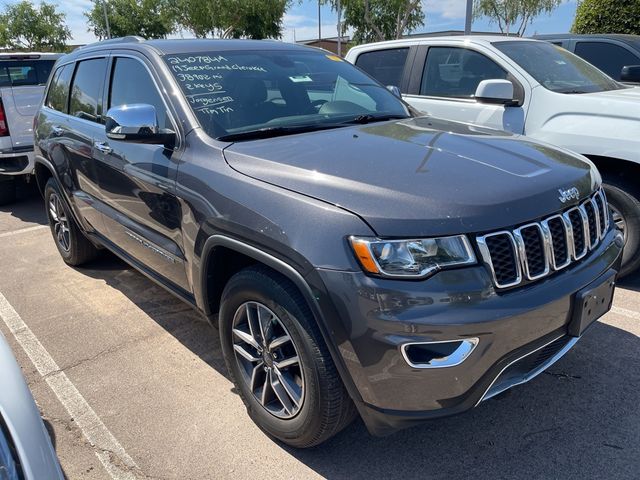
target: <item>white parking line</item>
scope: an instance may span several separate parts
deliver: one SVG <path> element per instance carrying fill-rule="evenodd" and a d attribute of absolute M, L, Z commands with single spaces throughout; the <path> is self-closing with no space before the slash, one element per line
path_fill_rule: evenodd
<path fill-rule="evenodd" d="M 633 310 L 631 310 L 615 306 L 611 307 L 611 312 L 624 316 L 628 318 L 636 320 L 640 320 L 640 313 Z"/>
<path fill-rule="evenodd" d="M 11 231 L 0 233 L 0 238 L 5 237 L 11 236 L 43 229 L 48 229 L 49 227 L 45 225 L 35 225 L 37 226 L 28 227 L 12 231 Z"/>
<path fill-rule="evenodd" d="M 90 443 L 97 449 L 96 455 L 111 478 L 115 480 L 127 480 L 137 478 L 129 469 L 137 467 L 134 461 L 126 452 L 122 446 L 104 424 L 67 376 L 59 367 L 37 338 L 4 296 L 0 292 L 0 316 L 46 382 Z M 117 462 L 113 463 L 112 456 L 117 457 Z M 123 464 L 124 468 L 119 465 Z"/>

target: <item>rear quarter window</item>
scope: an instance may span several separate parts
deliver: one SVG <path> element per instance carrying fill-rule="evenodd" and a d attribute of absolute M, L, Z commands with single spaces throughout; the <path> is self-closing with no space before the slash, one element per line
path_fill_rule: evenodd
<path fill-rule="evenodd" d="M 69 91 L 74 64 L 68 64 L 58 68 L 55 72 L 46 97 L 45 104 L 47 107 L 61 112 L 66 113 L 68 103 Z"/>
<path fill-rule="evenodd" d="M 389 49 L 362 53 L 357 58 L 355 64 L 385 86 L 392 86 L 401 87 L 402 77 L 409 50 L 408 46 L 403 48 Z"/>

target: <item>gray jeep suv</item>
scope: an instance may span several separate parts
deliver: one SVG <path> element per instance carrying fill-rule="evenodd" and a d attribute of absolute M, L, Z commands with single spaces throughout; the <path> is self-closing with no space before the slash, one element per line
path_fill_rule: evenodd
<path fill-rule="evenodd" d="M 57 249 L 69 265 L 82 265 L 105 247 L 200 311 L 218 328 L 228 370 L 252 419 L 267 433 L 295 447 L 309 447 L 330 438 L 359 414 L 372 433 L 381 435 L 426 419 L 460 412 L 535 376 L 567 352 L 594 321 L 610 308 L 623 240 L 613 226 L 597 169 L 583 157 L 511 134 L 430 117 L 418 118 L 403 102 L 365 73 L 325 51 L 270 41 L 220 40 L 143 40 L 135 37 L 107 41 L 78 49 L 58 62 L 35 121 L 36 171 Z"/>

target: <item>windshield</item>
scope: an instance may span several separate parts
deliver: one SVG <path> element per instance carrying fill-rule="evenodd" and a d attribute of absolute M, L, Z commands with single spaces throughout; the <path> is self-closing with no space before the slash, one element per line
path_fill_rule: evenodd
<path fill-rule="evenodd" d="M 590 93 L 626 88 L 581 58 L 560 47 L 546 42 L 536 41 L 527 42 L 522 41 L 493 42 L 494 46 L 513 60 L 543 86 L 549 90 L 561 93 Z"/>
<path fill-rule="evenodd" d="M 314 127 L 323 128 L 353 121 L 374 121 L 378 119 L 409 117 L 409 112 L 402 102 L 384 87 L 339 57 L 320 51 L 233 51 L 168 55 L 165 60 L 204 130 L 215 139 L 260 130 L 296 132 L 296 129 L 282 127 Z"/>

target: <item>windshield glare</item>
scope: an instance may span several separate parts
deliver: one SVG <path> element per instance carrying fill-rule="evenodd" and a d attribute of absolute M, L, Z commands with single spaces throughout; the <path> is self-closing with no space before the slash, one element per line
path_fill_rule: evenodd
<path fill-rule="evenodd" d="M 352 120 L 363 115 L 380 116 L 409 116 L 409 112 L 401 101 L 385 88 L 337 56 L 318 51 L 236 51 L 187 53 L 166 56 L 165 60 L 204 130 L 214 138 L 266 128 L 307 125 L 324 125 Z"/>
<path fill-rule="evenodd" d="M 527 42 L 519 41 L 507 41 L 503 42 L 494 42 L 494 46 L 513 60 L 543 86 L 549 90 L 561 93 L 589 93 L 620 89 L 625 87 L 579 57 L 560 47 L 546 42 L 536 41 Z"/>

